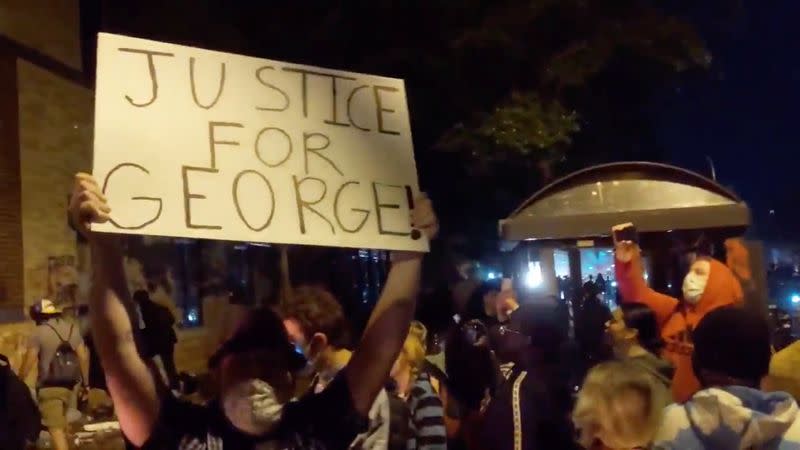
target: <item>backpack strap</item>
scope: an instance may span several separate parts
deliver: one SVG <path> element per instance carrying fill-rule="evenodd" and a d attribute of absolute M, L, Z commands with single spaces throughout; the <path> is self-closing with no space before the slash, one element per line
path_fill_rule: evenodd
<path fill-rule="evenodd" d="M 74 324 L 71 324 L 68 336 L 69 337 L 65 340 L 51 324 L 47 323 L 44 324 L 51 329 L 56 335 L 61 342 L 61 344 L 67 343 L 71 348 L 72 346 L 69 340 L 71 338 L 74 326 Z"/>
<path fill-rule="evenodd" d="M 51 329 L 62 343 L 65 342 L 65 341 L 58 332 L 52 325 L 48 323 L 44 323 L 44 325 Z"/>

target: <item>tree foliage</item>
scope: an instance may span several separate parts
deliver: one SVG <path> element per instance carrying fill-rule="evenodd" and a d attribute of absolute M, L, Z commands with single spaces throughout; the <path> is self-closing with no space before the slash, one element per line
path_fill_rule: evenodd
<path fill-rule="evenodd" d="M 710 57 L 702 41 L 690 24 L 667 14 L 645 1 L 528 0 L 499 2 L 487 11 L 485 18 L 476 28 L 466 30 L 454 40 L 453 50 L 465 54 L 501 54 L 509 56 L 506 74 L 496 74 L 497 83 L 507 83 L 508 91 L 492 108 L 477 112 L 467 123 L 458 122 L 444 134 L 437 144 L 438 149 L 463 152 L 474 162 L 486 163 L 503 159 L 532 159 L 553 163 L 567 158 L 573 136 L 581 130 L 581 112 L 575 97 L 592 97 L 594 81 L 605 71 L 616 71 L 628 60 L 628 69 L 640 75 L 642 83 L 654 82 L 670 74 L 709 65 Z"/>
<path fill-rule="evenodd" d="M 161 2 L 142 0 L 138 2 L 104 2 L 106 30 L 203 47 L 326 67 L 405 78 L 421 185 L 430 192 L 445 223 L 444 231 L 475 237 L 463 241 L 470 244 L 494 245 L 486 239 L 496 235 L 496 222 L 545 181 L 566 171 L 609 160 L 659 158 L 658 142 L 653 139 L 646 109 L 651 93 L 677 74 L 709 65 L 710 58 L 702 40 L 689 23 L 671 15 L 651 0 L 404 0 L 272 2 L 225 2 L 218 0 Z"/>

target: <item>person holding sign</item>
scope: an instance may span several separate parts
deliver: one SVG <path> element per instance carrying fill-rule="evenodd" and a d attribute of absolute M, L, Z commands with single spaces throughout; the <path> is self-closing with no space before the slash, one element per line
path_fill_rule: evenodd
<path fill-rule="evenodd" d="M 291 344 L 281 321 L 272 310 L 262 309 L 252 312 L 208 363 L 218 374 L 220 396 L 206 406 L 192 405 L 173 398 L 167 389 L 159 387 L 154 376 L 136 350 L 131 323 L 132 305 L 125 278 L 118 238 L 114 235 L 92 232 L 91 225 L 108 221 L 111 210 L 94 177 L 78 173 L 70 205 L 70 217 L 74 226 L 88 239 L 92 251 L 93 287 L 90 299 L 90 318 L 97 348 L 123 433 L 136 447 L 180 450 L 203 449 L 345 449 L 365 426 L 369 409 L 381 389 L 400 350 L 410 325 L 419 288 L 422 253 L 398 252 L 393 255 L 393 264 L 380 299 L 371 316 L 361 341 L 348 364 L 323 392 L 292 401 L 294 374 L 307 363 Z M 422 196 L 411 213 L 411 225 L 429 239 L 437 235 L 438 225 L 430 200 Z"/>

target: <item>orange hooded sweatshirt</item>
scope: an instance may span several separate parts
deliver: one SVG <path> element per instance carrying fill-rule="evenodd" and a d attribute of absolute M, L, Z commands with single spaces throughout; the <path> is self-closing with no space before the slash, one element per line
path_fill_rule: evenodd
<path fill-rule="evenodd" d="M 679 308 L 679 302 L 676 298 L 656 292 L 646 284 L 643 275 L 641 256 L 637 253 L 629 263 L 616 261 L 615 269 L 619 292 L 623 302 L 636 302 L 645 304 L 653 310 L 661 330 L 661 335 L 666 345 L 661 355 L 675 366 L 675 371 L 672 382 L 672 392 L 675 402 L 685 402 L 700 389 L 700 384 L 693 372 L 691 358 L 693 350 L 691 334 L 705 314 L 716 308 L 740 303 L 744 297 L 740 283 L 729 268 L 724 264 L 714 259 L 710 259 L 711 267 L 709 278 L 705 290 L 697 303 L 693 305 L 686 303 L 684 308 Z"/>

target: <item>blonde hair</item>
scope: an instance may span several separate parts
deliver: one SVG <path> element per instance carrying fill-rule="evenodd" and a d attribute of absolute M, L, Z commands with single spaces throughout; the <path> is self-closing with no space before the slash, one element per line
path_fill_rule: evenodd
<path fill-rule="evenodd" d="M 412 374 L 416 375 L 419 369 L 422 365 L 426 356 L 426 346 L 427 330 L 423 324 L 417 321 L 413 321 L 411 325 L 407 336 L 402 347 L 401 354 L 412 370 Z"/>
<path fill-rule="evenodd" d="M 579 431 L 579 443 L 585 448 L 589 448 L 599 438 L 605 446 L 613 448 L 631 448 L 649 444 L 660 426 L 663 410 L 670 402 L 670 395 L 665 385 L 639 364 L 627 361 L 610 361 L 598 365 L 589 372 L 580 391 L 572 416 L 575 426 Z"/>

